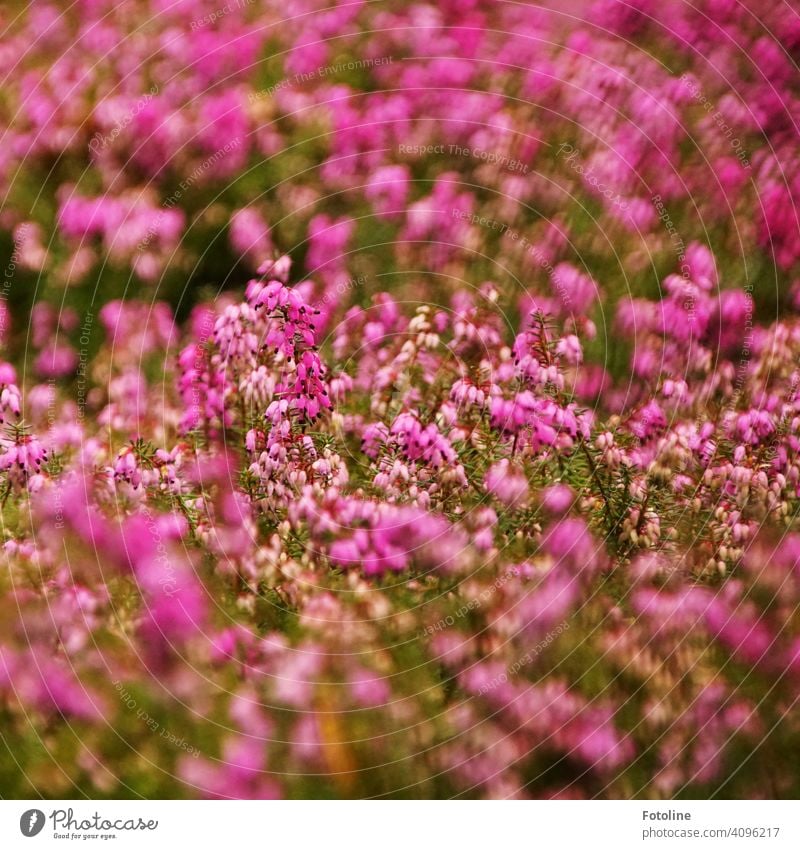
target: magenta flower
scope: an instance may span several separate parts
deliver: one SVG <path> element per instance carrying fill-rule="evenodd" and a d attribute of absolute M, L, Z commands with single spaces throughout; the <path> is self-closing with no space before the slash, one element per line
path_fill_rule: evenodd
<path fill-rule="evenodd" d="M 0 423 L 5 422 L 9 414 L 18 419 L 21 413 L 21 394 L 19 389 L 16 384 L 16 374 L 14 368 L 10 365 L 6 363 L 0 363 Z"/>
<path fill-rule="evenodd" d="M 484 479 L 486 490 L 508 507 L 523 506 L 527 498 L 529 489 L 527 479 L 520 469 L 512 465 L 508 459 L 503 459 L 489 468 Z"/>
<path fill-rule="evenodd" d="M 25 477 L 38 473 L 41 467 L 47 460 L 47 451 L 38 439 L 31 435 L 19 435 L 13 439 L 0 439 L 0 446 L 4 449 L 0 457 L 0 470 L 6 470 L 12 473 L 21 475 Z"/>

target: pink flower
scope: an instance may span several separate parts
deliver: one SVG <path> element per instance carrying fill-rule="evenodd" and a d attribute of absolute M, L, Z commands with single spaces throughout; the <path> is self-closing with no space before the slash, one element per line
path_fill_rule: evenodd
<path fill-rule="evenodd" d="M 38 439 L 31 435 L 20 435 L 14 441 L 2 440 L 2 446 L 5 450 L 0 456 L 0 469 L 18 471 L 25 475 L 32 475 L 38 473 L 42 465 L 47 459 L 47 451 Z"/>
<path fill-rule="evenodd" d="M 542 494 L 542 504 L 546 509 L 555 514 L 562 514 L 567 512 L 574 503 L 575 497 L 570 487 L 563 484 L 558 484 L 545 488 Z"/>
<path fill-rule="evenodd" d="M 391 696 L 391 690 L 386 680 L 362 668 L 357 668 L 350 672 L 350 683 L 351 691 L 356 702 L 364 708 L 373 708 L 386 704 Z"/>
<path fill-rule="evenodd" d="M 485 476 L 484 483 L 487 491 L 508 507 L 523 506 L 527 499 L 529 489 L 527 479 L 521 469 L 512 465 L 508 459 L 504 459 L 490 466 Z"/>
<path fill-rule="evenodd" d="M 230 239 L 233 250 L 238 254 L 248 257 L 253 265 L 257 266 L 266 260 L 272 249 L 269 228 L 258 211 L 251 207 L 237 210 L 232 216 L 230 226 Z"/>
<path fill-rule="evenodd" d="M 21 411 L 21 394 L 19 389 L 16 384 L 16 374 L 14 368 L 7 363 L 0 363 L 0 423 L 5 422 L 9 412 L 14 418 L 19 418 Z"/>
<path fill-rule="evenodd" d="M 369 182 L 365 189 L 365 195 L 372 203 L 378 213 L 390 217 L 399 217 L 403 214 L 410 187 L 410 171 L 405 165 L 392 165 L 377 169 L 371 177 Z"/>

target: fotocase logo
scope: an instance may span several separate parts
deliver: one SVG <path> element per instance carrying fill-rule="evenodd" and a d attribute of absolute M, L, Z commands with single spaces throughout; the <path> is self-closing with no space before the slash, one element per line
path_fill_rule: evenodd
<path fill-rule="evenodd" d="M 30 837 L 38 835 L 44 826 L 45 822 L 45 815 L 41 810 L 35 809 L 30 809 L 23 813 L 20 819 L 20 829 L 23 835 Z"/>

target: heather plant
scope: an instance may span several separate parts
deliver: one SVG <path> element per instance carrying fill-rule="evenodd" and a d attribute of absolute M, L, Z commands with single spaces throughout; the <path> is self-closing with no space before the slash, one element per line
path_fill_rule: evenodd
<path fill-rule="evenodd" d="M 8 256 L 0 303 L 0 604 L 0 736 L 13 757 L 0 759 L 3 797 L 222 798 L 796 798 L 796 764 L 800 675 L 800 363 L 797 115 L 800 19 L 790 6 L 764 2 L 588 2 L 572 15 L 535 4 L 306 2 L 242 4 L 223 16 L 206 0 L 12 4 L 4 14 L 0 228 Z"/>

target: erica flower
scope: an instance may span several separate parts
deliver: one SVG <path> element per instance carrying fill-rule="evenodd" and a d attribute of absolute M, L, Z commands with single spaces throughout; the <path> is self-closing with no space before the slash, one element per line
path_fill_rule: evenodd
<path fill-rule="evenodd" d="M 131 446 L 127 446 L 119 452 L 113 464 L 114 474 L 117 479 L 128 481 L 136 489 L 141 483 L 142 479 L 142 475 L 137 456 L 135 451 Z"/>
<path fill-rule="evenodd" d="M 0 469 L 10 469 L 17 468 L 26 474 L 36 474 L 47 459 L 47 451 L 38 439 L 31 435 L 21 435 L 13 441 L 2 440 L 5 450 L 0 456 Z"/>
<path fill-rule="evenodd" d="M 6 363 L 0 363 L 0 423 L 4 422 L 9 414 L 16 418 L 19 418 L 21 409 L 21 394 L 19 389 L 16 384 L 16 374 L 14 368 L 10 365 Z"/>
<path fill-rule="evenodd" d="M 508 459 L 503 459 L 489 468 L 486 474 L 484 483 L 487 490 L 506 506 L 521 506 L 526 500 L 528 493 L 528 482 L 523 472 L 518 468 L 513 466 Z"/>
<path fill-rule="evenodd" d="M 272 249 L 269 229 L 259 212 L 253 208 L 243 208 L 233 214 L 230 225 L 230 236 L 231 246 L 237 254 L 250 258 L 254 266 L 259 265 L 268 257 Z"/>

